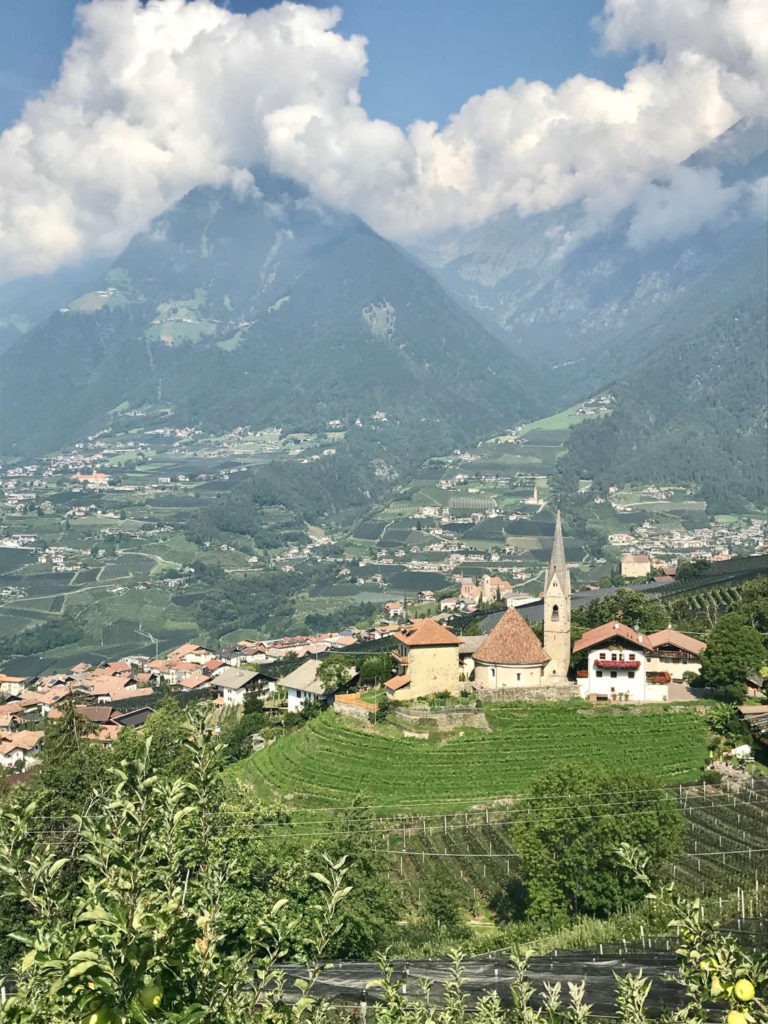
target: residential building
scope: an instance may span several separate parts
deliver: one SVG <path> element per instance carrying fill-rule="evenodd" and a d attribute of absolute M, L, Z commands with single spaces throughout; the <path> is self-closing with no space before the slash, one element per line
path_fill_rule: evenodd
<path fill-rule="evenodd" d="M 242 704 L 247 693 L 259 688 L 260 672 L 230 667 L 221 672 L 214 678 L 208 680 L 211 690 L 215 692 L 224 705 L 233 705 Z"/>
<path fill-rule="evenodd" d="M 279 681 L 279 685 L 285 688 L 287 692 L 287 708 L 289 712 L 299 712 L 306 703 L 322 702 L 326 704 L 332 704 L 334 700 L 335 690 L 328 687 L 326 683 L 318 678 L 317 674 L 318 668 L 322 665 L 322 661 L 310 658 L 292 672 Z M 354 669 L 350 674 L 350 681 L 354 676 Z"/>
<path fill-rule="evenodd" d="M 624 578 L 644 578 L 651 572 L 652 566 L 651 560 L 647 555 L 641 554 L 625 554 L 621 560 L 621 573 Z"/>
<path fill-rule="evenodd" d="M 25 730 L 20 730 L 12 733 L 0 733 L 0 765 L 9 770 L 15 770 L 20 766 L 23 771 L 35 764 L 39 758 L 42 746 L 44 735 L 43 731 Z"/>
<path fill-rule="evenodd" d="M 669 676 L 650 672 L 648 666 L 648 659 L 653 653 L 653 646 L 649 638 L 617 620 L 587 631 L 573 646 L 574 653 L 587 652 L 588 667 L 586 676 L 580 680 L 581 697 L 595 701 L 664 701 L 668 699 Z"/>
<path fill-rule="evenodd" d="M 654 650 L 647 660 L 649 672 L 667 672 L 673 681 L 682 681 L 686 672 L 699 674 L 701 670 L 700 655 L 707 645 L 702 641 L 689 636 L 671 628 L 650 634 L 648 639 Z"/>
<path fill-rule="evenodd" d="M 459 647 L 462 640 L 450 630 L 431 619 L 417 619 L 394 634 L 398 646 L 394 656 L 399 670 L 385 685 L 389 697 L 398 700 L 409 700 L 444 690 L 457 691 L 459 683 Z"/>

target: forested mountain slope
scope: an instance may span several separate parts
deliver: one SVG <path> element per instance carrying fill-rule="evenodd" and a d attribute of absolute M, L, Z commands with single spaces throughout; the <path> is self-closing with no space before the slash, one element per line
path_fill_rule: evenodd
<path fill-rule="evenodd" d="M 694 483 L 711 513 L 739 511 L 747 500 L 761 507 L 768 505 L 768 446 L 766 439 L 768 384 L 766 350 L 768 326 L 766 319 L 766 245 L 763 231 L 751 235 L 733 254 L 730 272 L 702 281 L 694 303 L 682 300 L 650 331 L 637 334 L 630 349 L 616 354 L 611 363 L 620 371 L 610 386 L 616 400 L 611 416 L 585 422 L 570 430 L 567 455 L 558 469 L 574 482 L 578 477 L 593 478 L 598 488 L 633 482 Z"/>
<path fill-rule="evenodd" d="M 197 426 L 214 432 L 240 425 L 315 430 L 337 420 L 348 444 L 363 435 L 392 455 L 416 459 L 512 423 L 540 409 L 526 365 L 464 311 L 423 268 L 356 218 L 321 207 L 290 182 L 259 172 L 257 188 L 238 198 L 228 189 L 196 189 L 133 241 L 112 267 L 99 290 L 86 294 L 33 329 L 0 359 L 0 447 L 8 454 L 40 454 L 106 425 L 115 409 L 163 418 L 164 423 Z"/>

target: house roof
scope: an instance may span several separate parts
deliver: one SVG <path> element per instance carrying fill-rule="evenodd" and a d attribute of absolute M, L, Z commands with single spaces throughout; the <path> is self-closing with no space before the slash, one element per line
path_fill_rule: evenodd
<path fill-rule="evenodd" d="M 459 650 L 459 655 L 474 654 L 477 650 L 485 641 L 488 638 L 482 633 L 475 636 L 464 636 L 460 637 L 461 643 Z"/>
<path fill-rule="evenodd" d="M 706 649 L 706 643 L 671 628 L 669 628 L 649 635 L 647 639 L 655 650 L 663 646 L 673 646 L 692 654 L 697 654 Z"/>
<path fill-rule="evenodd" d="M 649 652 L 653 649 L 648 637 L 635 631 L 635 630 L 621 622 L 615 621 L 599 626 L 585 632 L 582 636 L 573 646 L 574 653 L 596 646 L 620 639 L 633 644 Z"/>
<path fill-rule="evenodd" d="M 416 620 L 403 628 L 398 632 L 394 634 L 396 639 L 408 647 L 419 646 L 446 646 L 451 645 L 460 646 L 461 640 L 453 632 L 430 618 Z"/>
<path fill-rule="evenodd" d="M 36 744 L 43 739 L 44 735 L 43 731 L 25 730 L 21 730 L 13 733 L 8 733 L 0 735 L 0 751 L 7 754 L 16 749 L 27 751 L 33 749 Z"/>
<path fill-rule="evenodd" d="M 202 671 L 198 671 L 178 681 L 176 685 L 184 689 L 189 690 L 195 689 L 201 687 L 208 687 L 211 683 L 211 677 L 207 675 Z M 217 681 L 221 678 L 220 676 Z"/>
<path fill-rule="evenodd" d="M 232 667 L 228 667 L 216 677 L 213 683 L 217 688 L 221 687 L 234 690 L 243 688 L 250 682 L 258 677 L 258 672 Z"/>
<path fill-rule="evenodd" d="M 474 656 L 475 661 L 487 664 L 520 665 L 542 665 L 547 663 L 550 659 L 530 626 L 514 608 L 510 608 L 504 614 L 499 622 L 476 650 Z"/>
<path fill-rule="evenodd" d="M 625 554 L 622 558 L 622 562 L 626 562 L 632 564 L 645 564 L 651 562 L 649 556 L 640 554 Z"/>
<path fill-rule="evenodd" d="M 322 665 L 322 661 L 309 659 L 292 672 L 278 681 L 278 685 L 319 695 L 329 695 L 334 692 L 333 688 L 328 688 L 317 676 L 317 669 Z M 350 666 L 347 677 L 351 680 L 356 674 L 354 667 Z"/>
<path fill-rule="evenodd" d="M 409 685 L 410 685 L 411 681 L 410 677 L 406 675 L 401 676 L 394 676 L 384 684 L 386 688 L 392 691 L 396 691 Z"/>

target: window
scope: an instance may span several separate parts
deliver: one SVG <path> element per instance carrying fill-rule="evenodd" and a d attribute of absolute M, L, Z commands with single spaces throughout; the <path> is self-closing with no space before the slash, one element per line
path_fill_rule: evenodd
<path fill-rule="evenodd" d="M 612 678 L 616 678 L 618 674 L 617 671 L 613 670 L 610 673 L 610 677 Z"/>
<path fill-rule="evenodd" d="M 631 679 L 635 677 L 635 672 L 633 671 L 629 671 L 628 673 L 628 677 Z"/>
<path fill-rule="evenodd" d="M 615 661 L 618 660 L 618 656 L 617 652 L 612 652 L 611 656 L 611 660 Z"/>
<path fill-rule="evenodd" d="M 606 652 L 600 652 L 598 656 L 601 659 L 605 659 L 607 656 Z"/>
<path fill-rule="evenodd" d="M 491 680 L 494 680 L 496 676 L 496 670 L 494 667 L 490 667 L 489 670 L 489 676 Z"/>
<path fill-rule="evenodd" d="M 555 622 L 559 621 L 559 609 L 558 605 L 554 605 L 552 609 L 551 620 Z"/>
<path fill-rule="evenodd" d="M 602 677 L 603 676 L 603 672 L 601 670 L 597 670 L 596 672 L 596 676 L 598 677 Z"/>
<path fill-rule="evenodd" d="M 517 681 L 520 681 L 521 679 L 521 673 L 517 672 L 516 677 Z"/>

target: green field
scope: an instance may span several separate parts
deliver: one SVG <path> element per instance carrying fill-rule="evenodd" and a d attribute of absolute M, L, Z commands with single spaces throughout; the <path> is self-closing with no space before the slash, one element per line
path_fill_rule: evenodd
<path fill-rule="evenodd" d="M 238 776 L 253 784 L 262 798 L 281 798 L 303 808 L 344 806 L 359 793 L 367 803 L 391 813 L 430 806 L 456 808 L 528 792 L 533 780 L 542 773 L 568 763 L 615 765 L 650 773 L 668 782 L 683 782 L 695 779 L 706 758 L 707 727 L 703 718 L 692 711 L 674 708 L 597 709 L 577 703 L 543 705 L 518 704 L 485 708 L 491 732 L 471 728 L 433 736 L 427 741 L 365 732 L 357 723 L 326 712 L 301 729 L 237 765 Z"/>

